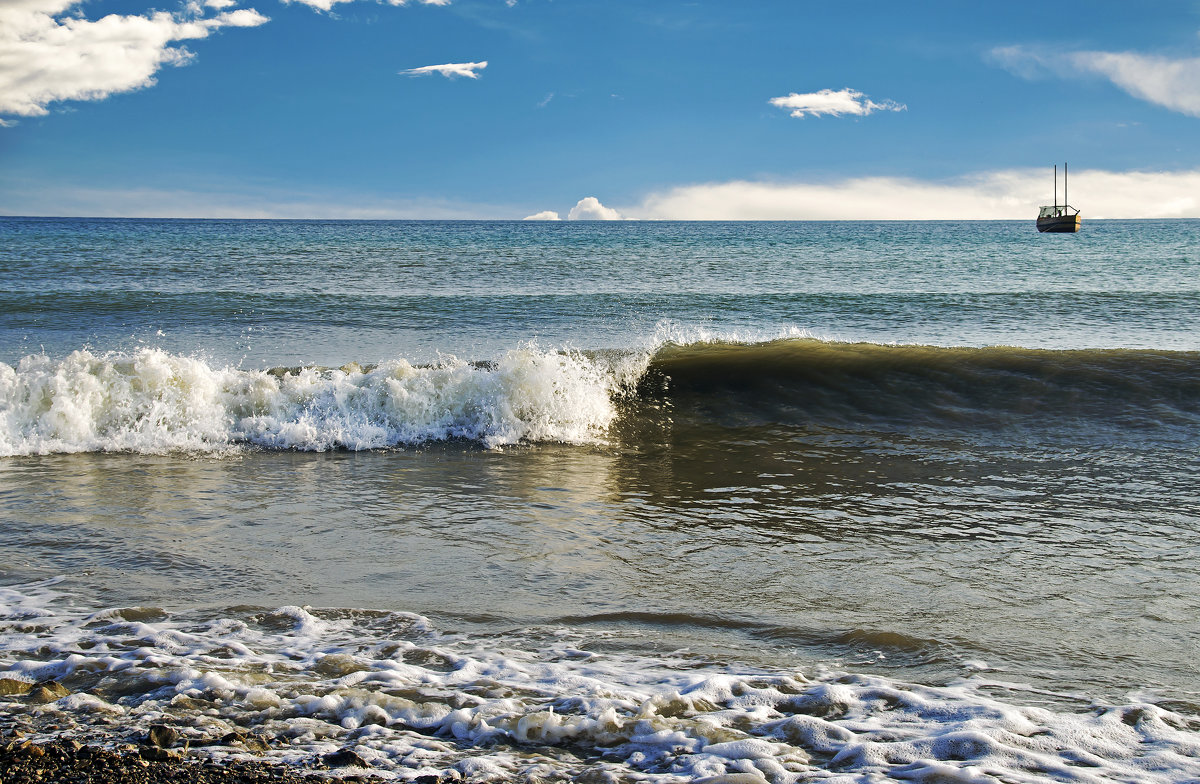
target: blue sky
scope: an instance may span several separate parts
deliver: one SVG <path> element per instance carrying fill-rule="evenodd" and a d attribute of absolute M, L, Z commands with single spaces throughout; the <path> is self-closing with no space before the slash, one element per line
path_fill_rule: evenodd
<path fill-rule="evenodd" d="M 1061 9 L 1042 3 L 625 2 L 621 0 L 446 0 L 395 5 L 371 0 L 218 0 L 156 5 L 130 0 L 0 0 L 0 214 L 318 217 L 452 217 L 813 218 L 1026 217 L 1051 200 L 1051 165 L 1071 161 L 1071 201 L 1093 217 L 1200 216 L 1200 2 L 1088 2 Z"/>

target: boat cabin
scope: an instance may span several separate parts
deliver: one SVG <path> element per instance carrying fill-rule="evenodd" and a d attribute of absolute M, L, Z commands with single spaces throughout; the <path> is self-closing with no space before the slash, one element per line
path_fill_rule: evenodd
<path fill-rule="evenodd" d="M 1051 218 L 1068 217 L 1079 213 L 1079 210 L 1068 205 L 1056 205 L 1052 206 L 1041 206 L 1038 218 Z"/>

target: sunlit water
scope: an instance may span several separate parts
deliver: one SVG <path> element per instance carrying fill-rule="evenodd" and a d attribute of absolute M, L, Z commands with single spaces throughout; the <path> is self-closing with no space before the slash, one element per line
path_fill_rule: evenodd
<path fill-rule="evenodd" d="M 347 746 L 388 777 L 549 778 L 757 781 L 1184 781 L 1200 777 L 1200 569 L 1196 564 L 1200 510 L 1200 222 L 1087 222 L 1079 236 L 1037 235 L 1027 223 L 616 224 L 0 220 L 0 679 L 62 681 L 74 694 L 42 707 L 11 695 L 3 709 L 45 731 L 117 738 L 165 720 L 211 754 L 262 754 L 302 765 Z M 210 744 L 238 726 L 271 738 L 268 751 Z"/>

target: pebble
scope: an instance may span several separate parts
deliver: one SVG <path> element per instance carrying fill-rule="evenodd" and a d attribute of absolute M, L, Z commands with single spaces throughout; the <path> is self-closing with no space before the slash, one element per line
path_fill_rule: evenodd
<path fill-rule="evenodd" d="M 149 728 L 145 742 L 150 746 L 160 749 L 169 749 L 176 745 L 179 737 L 178 732 L 174 729 L 165 725 L 153 725 Z"/>
<path fill-rule="evenodd" d="M 27 697 L 30 703 L 37 704 L 46 704 L 57 700 L 70 694 L 70 690 L 56 681 L 48 680 L 39 683 L 33 686 L 28 692 Z"/>
<path fill-rule="evenodd" d="M 41 784 L 45 782 L 63 782 L 71 784 L 323 784 L 379 781 L 361 770 L 340 775 L 335 771 L 288 766 L 259 760 L 216 759 L 174 751 L 144 742 L 140 745 L 125 743 L 115 746 L 81 743 L 74 738 L 62 737 L 43 742 L 33 742 L 11 730 L 0 729 L 0 783 L 5 784 Z M 370 764 L 350 747 L 315 759 L 309 764 L 331 768 L 371 768 Z M 423 775 L 419 784 L 453 784 L 453 779 Z M 162 742 L 171 737 L 168 733 L 152 733 Z M 242 741 L 253 738 L 266 744 L 263 736 L 245 736 Z"/>
<path fill-rule="evenodd" d="M 356 767 L 365 768 L 371 766 L 361 756 L 351 749 L 346 748 L 326 755 L 321 759 L 325 764 L 332 768 L 345 767 Z"/>

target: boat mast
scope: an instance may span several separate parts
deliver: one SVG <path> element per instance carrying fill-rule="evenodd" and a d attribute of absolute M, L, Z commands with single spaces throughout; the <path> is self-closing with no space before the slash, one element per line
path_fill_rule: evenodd
<path fill-rule="evenodd" d="M 1069 208 L 1069 199 L 1067 195 L 1067 184 L 1068 180 L 1067 169 L 1067 162 L 1064 162 L 1064 208 Z"/>
<path fill-rule="evenodd" d="M 1054 203 L 1055 209 L 1057 212 L 1057 166 L 1055 163 L 1054 168 Z"/>

